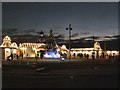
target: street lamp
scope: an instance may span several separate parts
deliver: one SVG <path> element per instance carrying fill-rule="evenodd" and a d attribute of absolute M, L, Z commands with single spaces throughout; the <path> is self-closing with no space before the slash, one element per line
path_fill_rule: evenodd
<path fill-rule="evenodd" d="M 42 38 L 44 34 L 42 30 L 41 30 L 40 35 Z"/>
<path fill-rule="evenodd" d="M 42 42 L 43 40 L 44 34 L 42 30 L 41 31 L 37 33 L 39 33 L 39 39 L 40 37 L 39 41 Z"/>
<path fill-rule="evenodd" d="M 94 46 L 95 40 L 95 36 L 93 36 L 93 48 Z"/>
<path fill-rule="evenodd" d="M 93 49 L 94 47 L 92 55 L 93 57 L 93 62 L 94 64 L 95 54 L 95 49 L 94 45 L 95 41 L 95 36 L 94 35 L 92 36 L 93 40 Z"/>
<path fill-rule="evenodd" d="M 70 23 L 69 26 L 65 29 L 68 30 L 69 30 L 69 59 L 71 59 L 71 53 L 70 55 L 71 49 L 71 32 L 72 28 Z"/>
<path fill-rule="evenodd" d="M 105 56 L 104 56 L 106 60 L 106 40 L 107 36 L 104 36 L 105 40 L 104 38 L 104 52 Z"/>

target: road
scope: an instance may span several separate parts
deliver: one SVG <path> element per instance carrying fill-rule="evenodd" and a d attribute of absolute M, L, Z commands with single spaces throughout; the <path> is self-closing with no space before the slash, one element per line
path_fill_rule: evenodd
<path fill-rule="evenodd" d="M 76 61 L 74 62 L 52 62 L 46 61 L 48 62 L 39 62 L 35 64 L 33 62 L 28 65 L 25 64 L 26 62 L 25 63 L 21 62 L 21 64 L 17 63 L 13 65 L 14 64 L 7 64 L 3 65 L 2 70 L 3 68 L 3 77 L 2 75 L 3 83 L 3 88 L 118 88 L 119 86 L 119 64 L 103 64 L 101 61 L 101 63 L 83 62 Z"/>
<path fill-rule="evenodd" d="M 118 88 L 119 86 L 119 77 L 116 75 L 82 75 L 80 76 L 51 76 L 53 77 L 47 76 L 42 76 L 44 77 L 40 76 L 38 77 L 28 76 L 3 76 L 3 88 Z"/>

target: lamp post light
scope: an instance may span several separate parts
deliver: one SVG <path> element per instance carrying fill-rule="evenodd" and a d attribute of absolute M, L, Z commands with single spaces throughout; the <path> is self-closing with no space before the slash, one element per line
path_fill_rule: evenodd
<path fill-rule="evenodd" d="M 40 35 L 42 38 L 44 34 L 42 30 L 41 30 Z"/>
<path fill-rule="evenodd" d="M 39 35 L 39 39 L 40 37 L 39 41 L 42 42 L 43 42 L 43 40 L 44 34 L 42 30 L 39 32 L 38 31 Z"/>
<path fill-rule="evenodd" d="M 65 29 L 68 30 L 69 30 L 69 58 L 71 61 L 71 33 L 72 27 L 70 23 L 69 26 Z"/>

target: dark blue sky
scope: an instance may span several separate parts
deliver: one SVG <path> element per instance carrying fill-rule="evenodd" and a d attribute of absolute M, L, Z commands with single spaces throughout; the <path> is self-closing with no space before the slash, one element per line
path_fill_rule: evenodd
<path fill-rule="evenodd" d="M 78 33 L 79 35 L 77 37 L 78 39 L 81 35 L 80 34 L 82 32 L 89 32 L 91 36 L 92 35 L 102 35 L 100 36 L 106 35 L 110 35 L 117 34 L 118 32 L 118 3 L 110 2 L 106 2 L 101 3 L 99 2 L 93 3 L 95 2 L 87 3 L 89 2 L 84 3 L 80 2 L 74 3 L 66 2 L 68 3 L 62 2 L 64 3 L 54 3 L 50 2 L 49 4 L 48 2 L 42 3 L 43 2 L 32 3 L 34 2 L 28 3 L 29 2 L 25 3 L 26 2 L 20 3 L 5 3 L 4 1 L 3 6 L 3 14 L 2 12 L 3 18 L 3 28 L 17 28 L 22 31 L 18 32 L 20 33 L 23 32 L 23 33 L 30 29 L 34 29 L 37 31 L 43 30 L 43 31 L 47 33 L 51 29 L 53 29 L 54 32 L 62 34 L 68 35 L 68 31 L 65 30 L 65 28 L 69 25 L 67 24 L 72 24 L 72 28 L 73 28 L 72 34 Z"/>

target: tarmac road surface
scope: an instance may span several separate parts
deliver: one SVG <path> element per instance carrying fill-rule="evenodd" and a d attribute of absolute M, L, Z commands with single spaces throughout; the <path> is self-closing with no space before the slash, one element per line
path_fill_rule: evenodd
<path fill-rule="evenodd" d="M 3 76 L 3 89 L 6 88 L 119 88 L 119 76 L 115 75 L 89 75 L 73 76 L 41 76 L 37 77 L 33 76 L 13 76 L 7 75 L 9 76 Z"/>
<path fill-rule="evenodd" d="M 33 65 L 35 64 L 25 65 L 24 63 L 19 65 L 20 64 L 11 65 L 7 64 L 2 66 L 2 86 L 3 90 L 5 88 L 119 88 L 119 64 L 97 64 L 76 62 L 72 63 L 74 62 L 38 62 L 40 63 Z"/>

